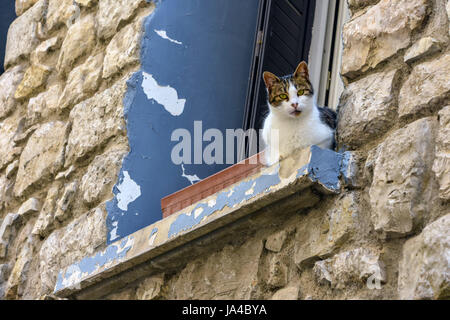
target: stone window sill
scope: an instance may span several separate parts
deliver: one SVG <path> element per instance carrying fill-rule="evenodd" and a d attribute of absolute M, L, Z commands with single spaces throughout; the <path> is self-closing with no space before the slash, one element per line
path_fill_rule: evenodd
<path fill-rule="evenodd" d="M 58 297 L 79 296 L 86 290 L 93 290 L 105 282 L 130 281 L 125 275 L 136 266 L 154 262 L 158 257 L 228 225 L 271 204 L 294 195 L 298 196 L 296 203 L 299 209 L 311 207 L 315 204 L 311 199 L 311 190 L 326 195 L 340 193 L 342 177 L 346 178 L 349 162 L 345 153 L 337 153 L 331 150 L 323 150 L 315 145 L 299 152 L 271 167 L 259 167 L 251 175 L 173 213 L 165 218 L 126 237 L 110 245 L 104 250 L 82 260 L 60 271 L 54 291 Z M 138 277 L 134 269 L 134 277 Z"/>

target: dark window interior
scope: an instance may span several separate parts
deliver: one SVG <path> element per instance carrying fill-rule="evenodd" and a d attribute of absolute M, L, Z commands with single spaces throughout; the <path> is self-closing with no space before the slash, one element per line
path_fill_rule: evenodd
<path fill-rule="evenodd" d="M 279 76 L 283 76 L 293 73 L 298 63 L 303 60 L 308 62 L 308 56 L 311 43 L 312 33 L 312 29 L 316 4 L 316 0 L 262 0 L 259 15 L 259 32 L 252 69 L 252 77 L 250 81 L 246 104 L 247 104 L 246 112 L 244 118 L 244 129 L 253 128 L 257 130 L 262 128 L 264 118 L 268 111 L 266 92 L 262 77 L 263 71 L 269 71 Z"/>
<path fill-rule="evenodd" d="M 6 1 L 4 0 L 0 2 L 0 74 L 4 73 L 4 61 L 6 44 L 7 36 L 8 29 L 10 25 L 16 17 L 15 10 L 15 1 Z"/>

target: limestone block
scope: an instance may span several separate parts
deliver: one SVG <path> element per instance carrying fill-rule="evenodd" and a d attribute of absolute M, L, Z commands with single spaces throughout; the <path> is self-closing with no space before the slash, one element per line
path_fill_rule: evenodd
<path fill-rule="evenodd" d="M 373 278 L 380 282 L 386 282 L 386 278 L 383 261 L 380 261 L 379 253 L 371 249 L 365 248 L 360 248 L 343 252 L 336 255 L 329 259 L 316 262 L 313 269 L 319 284 L 330 284 L 332 288 L 340 289 L 344 289 L 348 286 L 358 283 L 362 283 Z"/>
<path fill-rule="evenodd" d="M 40 209 L 40 205 L 39 201 L 35 198 L 31 198 L 22 204 L 18 211 L 18 215 L 23 218 L 27 218 L 30 215 L 35 212 L 38 212 Z"/>
<path fill-rule="evenodd" d="M 4 207 L 7 200 L 6 191 L 9 181 L 5 175 L 0 175 L 0 211 L 3 210 Z"/>
<path fill-rule="evenodd" d="M 19 129 L 18 130 L 14 138 L 14 142 L 17 144 L 20 144 L 26 141 L 31 135 L 31 134 L 39 128 L 39 125 L 34 125 L 23 131 L 25 128 L 23 127 Z M 8 166 L 8 167 L 14 164 L 17 160 L 16 161 Z"/>
<path fill-rule="evenodd" d="M 6 177 L 7 179 L 11 179 L 18 168 L 19 162 L 18 160 L 15 160 L 7 166 L 6 171 Z"/>
<path fill-rule="evenodd" d="M 268 285 L 273 288 L 278 288 L 283 287 L 287 284 L 288 280 L 288 269 L 285 263 L 281 260 L 279 256 L 274 255 L 270 260 L 268 273 L 266 281 L 267 285 Z"/>
<path fill-rule="evenodd" d="M 406 51 L 404 59 L 405 62 L 410 63 L 420 59 L 427 55 L 432 54 L 440 50 L 441 44 L 435 39 L 431 37 L 424 37 L 418 41 L 410 48 Z"/>
<path fill-rule="evenodd" d="M 27 108 L 27 125 L 33 125 L 41 121 L 46 119 L 59 108 L 58 101 L 62 90 L 60 84 L 55 84 L 49 88 L 45 91 L 30 99 Z"/>
<path fill-rule="evenodd" d="M 448 214 L 424 228 L 420 235 L 410 239 L 404 244 L 402 258 L 399 265 L 399 274 L 398 281 L 399 295 L 400 299 L 448 299 L 450 296 L 450 265 L 449 261 L 450 249 L 450 215 Z"/>
<path fill-rule="evenodd" d="M 95 208 L 73 221 L 62 230 L 62 234 L 60 240 L 60 244 L 61 252 L 65 254 L 61 258 L 61 267 L 65 267 L 79 261 L 83 258 L 93 255 L 98 249 L 106 244 L 106 238 L 107 234 L 106 225 L 106 213 L 103 208 Z"/>
<path fill-rule="evenodd" d="M 64 160 L 64 148 L 67 138 L 68 129 L 71 127 L 63 122 L 57 121 L 44 124 L 31 136 L 21 155 L 20 160 L 16 183 L 14 189 L 14 195 L 20 196 L 31 186 L 42 179 L 46 179 L 57 172 L 63 166 Z"/>
<path fill-rule="evenodd" d="M 348 0 L 348 5 L 352 12 L 362 9 L 370 5 L 372 5 L 378 2 L 380 0 Z"/>
<path fill-rule="evenodd" d="M 430 117 L 416 121 L 407 126 L 392 133 L 378 148 L 374 163 L 373 180 L 369 191 L 371 207 L 371 220 L 376 230 L 387 236 L 403 236 L 411 233 L 422 220 L 423 216 L 428 213 L 431 195 L 430 177 L 434 154 L 434 139 L 436 128 L 436 118 Z"/>
<path fill-rule="evenodd" d="M 45 85 L 47 79 L 50 73 L 50 69 L 44 66 L 40 65 L 33 65 L 27 69 L 24 76 L 15 93 L 14 98 L 17 99 L 23 99 L 35 94 L 41 87 Z"/>
<path fill-rule="evenodd" d="M 258 281 L 258 270 L 263 247 L 263 241 L 248 241 L 240 246 L 235 246 L 227 245 L 221 250 L 212 254 L 207 257 L 203 257 L 189 262 L 176 278 L 172 279 L 172 283 L 166 284 L 169 289 L 167 299 L 187 299 L 191 298 L 202 299 L 250 299 L 252 293 L 256 288 Z"/>
<path fill-rule="evenodd" d="M 97 15 L 97 22 L 98 28 L 97 32 L 99 38 L 109 38 L 115 35 L 120 24 L 125 21 L 129 20 L 133 15 L 138 7 L 145 4 L 146 0 L 99 0 L 99 7 Z"/>
<path fill-rule="evenodd" d="M 430 2 L 427 0 L 400 0 L 396 1 L 386 0 L 382 0 L 362 14 L 349 21 L 344 27 L 343 32 L 344 51 L 343 56 L 341 73 L 345 76 L 352 78 L 371 68 L 375 68 L 377 65 L 396 54 L 400 50 L 406 48 L 410 45 L 412 31 L 419 27 L 422 23 L 427 13 L 427 8 Z"/>
<path fill-rule="evenodd" d="M 152 300 L 156 299 L 160 296 L 161 292 L 161 288 L 164 283 L 164 273 L 163 273 L 145 279 L 145 280 L 140 283 L 136 291 L 136 299 L 139 300 Z"/>
<path fill-rule="evenodd" d="M 66 186 L 63 193 L 61 198 L 58 202 L 57 205 L 57 209 L 55 213 L 55 218 L 62 222 L 66 220 L 70 217 L 71 213 L 70 209 L 73 202 L 75 198 L 76 193 L 78 189 L 78 181 L 74 181 Z"/>
<path fill-rule="evenodd" d="M 0 264 L 0 286 L 8 280 L 8 279 L 10 268 L 9 264 Z M 0 298 L 1 300 L 1 296 L 0 294 Z"/>
<path fill-rule="evenodd" d="M 115 292 L 105 298 L 107 300 L 135 300 L 139 299 L 136 297 L 136 290 L 135 288 L 131 288 L 119 292 Z"/>
<path fill-rule="evenodd" d="M 359 188 L 363 187 L 365 183 L 364 178 L 364 163 L 366 159 L 366 155 L 360 152 L 356 151 L 343 151 L 343 156 L 341 172 L 341 178 L 343 186 L 348 187 Z"/>
<path fill-rule="evenodd" d="M 41 284 L 43 292 L 52 293 L 56 283 L 58 273 L 60 269 L 60 257 L 62 253 L 60 246 L 60 238 L 62 237 L 62 233 L 59 231 L 55 231 L 44 241 L 39 252 L 39 263 L 40 261 L 39 270 Z"/>
<path fill-rule="evenodd" d="M 265 245 L 265 248 L 273 252 L 280 252 L 285 241 L 287 237 L 287 232 L 284 230 L 281 231 L 276 233 L 267 238 Z"/>
<path fill-rule="evenodd" d="M 47 61 L 52 52 L 53 51 L 60 48 L 61 44 L 61 38 L 57 36 L 44 41 L 36 47 L 36 48 L 31 54 L 30 60 L 32 64 L 37 65 L 45 65 L 49 67 L 48 61 Z"/>
<path fill-rule="evenodd" d="M 434 101 L 450 97 L 450 78 L 448 75 L 450 72 L 450 53 L 446 53 L 439 58 L 418 65 L 414 67 L 410 75 L 401 89 L 399 99 L 399 117 L 407 117 L 419 114 L 426 114 L 432 110 Z"/>
<path fill-rule="evenodd" d="M 140 44 L 142 24 L 140 20 L 139 23 L 130 24 L 121 30 L 113 37 L 106 50 L 105 60 L 103 72 L 103 78 L 108 78 L 119 72 L 125 67 L 132 64 L 138 63 L 140 59 Z"/>
<path fill-rule="evenodd" d="M 21 82 L 24 74 L 23 67 L 19 65 L 12 68 L 8 70 L 0 76 L 0 120 L 9 115 L 13 111 L 15 106 L 17 106 L 17 103 L 14 97 L 14 94 L 18 86 Z"/>
<path fill-rule="evenodd" d="M 15 234 L 15 231 L 16 225 L 19 220 L 19 214 L 10 213 L 6 215 L 6 216 L 3 220 L 1 225 L 0 226 L 0 258 L 5 258 L 7 254 L 7 251 L 10 240 Z"/>
<path fill-rule="evenodd" d="M 398 73 L 397 69 L 386 72 L 376 73 L 350 84 L 347 89 L 342 98 L 343 103 L 339 111 L 338 134 L 338 142 L 351 147 L 356 147 L 368 142 L 387 131 L 394 122 L 396 114 L 395 99 L 394 89 Z"/>
<path fill-rule="evenodd" d="M 77 14 L 77 6 L 73 5 L 73 0 L 49 0 L 48 6 L 47 19 L 47 27 L 49 31 L 53 31 L 57 27 L 62 24 L 68 24 L 72 17 Z"/>
<path fill-rule="evenodd" d="M 36 30 L 38 30 L 38 25 L 44 15 L 46 4 L 46 0 L 39 0 L 32 8 L 28 10 L 14 21 L 10 26 L 8 33 L 5 54 L 5 69 L 14 64 L 21 58 L 23 57 L 27 58 L 35 48 L 39 42 L 36 36 Z"/>
<path fill-rule="evenodd" d="M 126 90 L 126 82 L 120 81 L 110 88 L 75 106 L 70 113 L 70 118 L 72 122 L 72 131 L 69 138 L 66 150 L 67 157 L 66 167 L 104 143 L 109 139 L 122 133 L 125 128 L 123 116 L 123 104 L 122 100 Z"/>
<path fill-rule="evenodd" d="M 449 36 L 450 34 L 450 1 L 448 0 L 447 1 L 446 8 L 449 24 Z"/>
<path fill-rule="evenodd" d="M 72 70 L 68 76 L 67 83 L 59 100 L 59 108 L 64 109 L 80 102 L 96 91 L 99 87 L 103 64 L 103 54 L 98 54 L 98 55 L 90 57 L 85 63 Z"/>
<path fill-rule="evenodd" d="M 448 107 L 443 108 L 439 113 L 440 124 L 436 146 L 436 157 L 433 166 L 433 170 L 438 180 L 439 186 L 439 195 L 441 199 L 446 200 L 450 200 L 450 106 L 446 106 Z"/>
<path fill-rule="evenodd" d="M 76 169 L 74 165 L 71 165 L 68 169 L 57 174 L 57 177 L 56 175 L 55 180 L 67 179 Z"/>
<path fill-rule="evenodd" d="M 35 4 L 38 0 L 16 0 L 15 3 L 15 7 L 16 15 L 19 16 L 21 15 L 27 10 Z"/>
<path fill-rule="evenodd" d="M 328 256 L 356 233 L 357 229 L 362 230 L 363 227 L 358 218 L 359 214 L 359 206 L 357 202 L 357 195 L 354 193 L 350 193 L 337 200 L 334 207 L 329 210 L 325 216 L 313 209 L 308 215 L 306 221 L 302 221 L 301 225 L 297 229 L 294 251 L 294 263 L 301 269 L 312 265 L 314 261 Z"/>
<path fill-rule="evenodd" d="M 88 15 L 83 18 L 78 20 L 68 29 L 66 38 L 64 39 L 57 65 L 57 69 L 60 74 L 65 74 L 74 68 L 74 65 L 80 57 L 90 52 L 94 48 L 96 40 L 95 33 L 95 24 L 93 15 Z"/>
<path fill-rule="evenodd" d="M 33 248 L 32 239 L 30 236 L 27 240 L 24 246 L 22 246 L 20 253 L 11 272 L 6 289 L 6 299 L 16 299 L 23 294 L 23 289 L 21 287 L 27 279 L 29 269 L 33 256 Z"/>
<path fill-rule="evenodd" d="M 295 286 L 290 286 L 279 290 L 272 296 L 271 300 L 298 300 L 299 296 L 299 291 L 300 291 L 299 287 Z"/>
<path fill-rule="evenodd" d="M 421 32 L 424 37 L 431 37 L 441 43 L 444 48 L 450 39 L 450 30 L 449 17 L 446 9 L 446 5 L 448 9 L 448 0 L 438 0 L 436 1 L 432 1 L 433 5 L 430 11 L 431 13 L 425 26 Z"/>
<path fill-rule="evenodd" d="M 48 192 L 42 208 L 40 212 L 39 216 L 34 226 L 32 233 L 36 235 L 40 235 L 43 238 L 47 237 L 53 229 L 54 225 L 54 214 L 56 210 L 56 203 L 58 199 L 59 193 L 60 188 L 58 184 L 51 187 Z"/>
<path fill-rule="evenodd" d="M 91 255 L 102 246 L 106 244 L 106 214 L 102 208 L 96 208 L 78 218 L 65 227 L 52 232 L 48 238 L 44 241 L 39 254 L 40 260 L 40 276 L 43 294 L 53 292 L 59 271 L 64 268 L 86 257 Z"/>
<path fill-rule="evenodd" d="M 111 194 L 112 196 L 112 189 L 117 180 L 118 173 L 121 166 L 122 160 L 127 150 L 112 150 L 112 151 L 96 157 L 90 165 L 86 173 L 82 179 L 80 188 L 84 201 L 88 204 L 94 203 L 100 200 L 105 196 Z"/>
<path fill-rule="evenodd" d="M 75 1 L 78 5 L 86 7 L 90 7 L 96 3 L 97 3 L 97 0 L 75 0 Z"/>
<path fill-rule="evenodd" d="M 2 155 L 0 158 L 0 170 L 1 170 L 14 160 L 22 152 L 21 148 L 16 146 L 14 140 L 20 121 L 18 117 L 10 117 L 0 122 L 0 145 L 2 148 Z"/>

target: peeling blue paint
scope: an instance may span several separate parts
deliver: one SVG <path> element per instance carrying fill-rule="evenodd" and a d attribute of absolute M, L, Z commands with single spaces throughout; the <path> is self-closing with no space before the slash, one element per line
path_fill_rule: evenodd
<path fill-rule="evenodd" d="M 216 128 L 225 133 L 226 129 L 241 128 L 257 26 L 258 1 L 229 0 L 225 1 L 171 0 L 159 0 L 151 15 L 145 19 L 143 36 L 141 43 L 141 69 L 127 81 L 128 89 L 123 101 L 130 152 L 124 159 L 119 177 L 119 183 L 124 177 L 124 171 L 128 173 L 140 188 L 142 195 L 127 206 L 125 211 L 118 206 L 117 195 L 119 191 L 116 184 L 113 191 L 115 198 L 106 204 L 107 213 L 108 244 L 162 219 L 160 199 L 170 194 L 190 185 L 189 176 L 198 176 L 201 180 L 229 166 L 220 164 L 206 165 L 184 164 L 185 173 L 171 161 L 171 150 L 178 142 L 171 141 L 171 134 L 175 129 L 184 128 L 193 133 L 193 121 L 202 120 L 204 132 L 210 128 Z M 186 100 L 182 114 L 174 116 L 154 99 L 148 99 L 142 85 L 145 74 L 154 78 L 160 87 L 169 87 L 175 90 L 179 99 Z M 169 41 L 164 35 L 173 40 Z M 155 30 L 161 31 L 158 35 Z"/>
<path fill-rule="evenodd" d="M 297 178 L 306 175 L 314 182 L 318 182 L 330 191 L 337 192 L 340 190 L 341 186 L 340 179 L 342 168 L 342 163 L 343 155 L 332 150 L 328 149 L 322 149 L 314 144 L 310 149 L 311 153 L 310 162 L 297 171 Z"/>
<path fill-rule="evenodd" d="M 120 245 L 114 244 L 110 245 L 102 252 L 100 252 L 93 256 L 82 259 L 79 263 L 69 266 L 65 271 L 59 273 L 54 292 L 56 292 L 62 289 L 79 283 L 82 278 L 92 274 L 107 264 L 113 262 L 124 259 L 127 253 L 132 247 L 132 245 L 127 245 L 129 241 L 132 241 L 132 237 L 128 237 L 121 240 Z"/>
<path fill-rule="evenodd" d="M 156 233 L 158 232 L 158 228 L 154 228 L 151 232 L 150 237 L 149 235 L 149 239 Z"/>
<path fill-rule="evenodd" d="M 341 173 L 342 158 L 342 154 L 337 153 L 332 150 L 328 149 L 321 149 L 320 147 L 313 145 L 311 148 L 311 157 L 310 161 L 308 165 L 308 170 L 309 176 L 312 181 L 320 183 L 330 190 L 338 191 L 340 188 L 340 182 L 339 178 Z"/>
<path fill-rule="evenodd" d="M 251 180 L 240 183 L 231 189 L 232 191 L 230 196 L 230 190 L 220 192 L 217 197 L 213 206 L 211 206 L 206 202 L 202 202 L 198 204 L 188 213 L 184 213 L 178 216 L 176 220 L 171 224 L 169 229 L 168 238 L 171 238 L 182 232 L 190 229 L 201 222 L 204 218 L 209 216 L 215 212 L 222 210 L 227 206 L 231 208 L 240 203 L 247 201 L 256 196 L 267 192 L 270 188 L 270 187 L 278 185 L 281 181 L 278 172 L 278 168 L 273 174 L 265 174 Z M 202 212 L 196 216 L 195 212 L 202 208 Z M 253 188 L 253 193 L 247 193 L 247 192 Z"/>

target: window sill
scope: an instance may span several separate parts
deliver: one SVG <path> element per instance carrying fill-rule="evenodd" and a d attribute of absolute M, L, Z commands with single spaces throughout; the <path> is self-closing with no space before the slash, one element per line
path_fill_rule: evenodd
<path fill-rule="evenodd" d="M 248 177 L 259 172 L 263 166 L 260 160 L 263 156 L 263 152 L 260 153 L 217 173 L 166 197 L 161 200 L 161 206 L 163 214 L 163 218 L 166 218 L 174 213 L 184 209 L 189 206 L 204 199 L 213 194 L 223 190 L 233 184 L 243 180 Z"/>
<path fill-rule="evenodd" d="M 65 297 L 82 294 L 85 289 L 97 286 L 106 281 L 111 282 L 123 281 L 130 282 L 130 276 L 126 277 L 127 271 L 134 272 L 133 278 L 139 277 L 137 270 L 130 271 L 136 266 L 148 263 L 154 263 L 158 257 L 228 225 L 271 204 L 298 193 L 298 209 L 310 207 L 315 204 L 308 201 L 312 187 L 316 192 L 327 195 L 339 193 L 342 185 L 340 179 L 348 169 L 348 162 L 345 155 L 329 150 L 323 150 L 315 146 L 299 152 L 271 167 L 259 167 L 257 172 L 230 186 L 182 209 L 157 222 L 134 233 L 108 246 L 105 250 L 72 265 L 60 271 L 54 291 L 56 296 Z"/>

